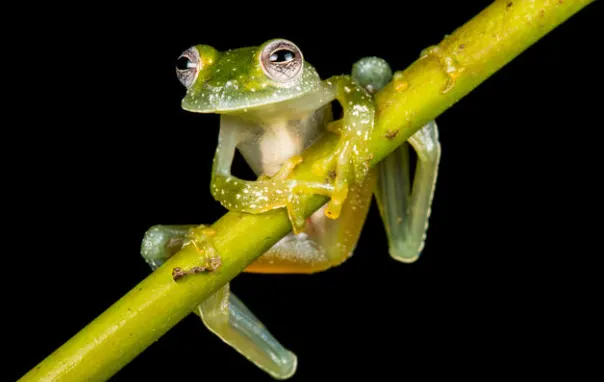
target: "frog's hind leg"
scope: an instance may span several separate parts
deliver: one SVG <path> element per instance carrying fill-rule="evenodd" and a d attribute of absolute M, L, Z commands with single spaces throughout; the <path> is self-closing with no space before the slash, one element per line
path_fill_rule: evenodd
<path fill-rule="evenodd" d="M 388 237 L 390 255 L 397 260 L 408 263 L 416 261 L 423 250 L 437 176 L 441 152 L 441 148 L 438 138 L 438 129 L 435 121 L 431 121 L 387 157 L 378 164 L 379 177 L 375 194 Z M 411 183 L 409 167 L 410 158 L 409 154 L 410 144 L 417 154 L 417 162 L 413 183 Z"/>
<path fill-rule="evenodd" d="M 356 245 L 366 218 L 371 201 L 372 193 L 376 180 L 376 170 L 370 170 L 369 174 L 361 184 L 352 185 L 347 198 L 343 204 L 339 218 L 334 220 L 326 217 L 324 212 L 326 205 L 314 213 L 308 220 L 304 232 L 297 234 L 290 233 L 282 239 L 258 259 L 247 267 L 245 271 L 251 273 L 270 273 L 309 274 L 322 271 L 340 264 L 350 257 Z"/>
<path fill-rule="evenodd" d="M 378 182 L 375 194 L 388 237 L 390 254 L 394 258 L 403 262 L 413 262 L 418 258 L 423 248 L 439 164 L 441 148 L 438 139 L 438 129 L 435 122 L 431 121 L 411 137 L 400 147 L 378 164 Z M 392 72 L 387 62 L 377 57 L 366 57 L 358 61 L 353 67 L 352 75 L 356 82 L 365 88 L 369 93 L 374 94 L 385 86 L 392 78 Z M 409 144 L 414 148 L 418 158 L 413 184 L 411 184 L 409 168 Z"/>
<path fill-rule="evenodd" d="M 228 284 L 198 306 L 198 312 L 207 328 L 249 360 L 276 379 L 287 379 L 295 373 L 297 365 L 297 359 L 296 355 L 282 346 L 253 314 L 235 295 L 231 293 Z"/>
<path fill-rule="evenodd" d="M 281 345 L 266 328 L 245 306 L 235 295 L 231 293 L 228 284 L 201 303 L 195 311 L 202 319 L 207 328 L 249 360 L 276 379 L 286 379 L 294 374 L 297 366 L 297 357 Z M 158 268 L 181 248 L 190 232 L 196 226 L 188 225 L 157 225 L 150 228 L 146 233 L 141 246 L 141 253 L 152 269 Z"/>

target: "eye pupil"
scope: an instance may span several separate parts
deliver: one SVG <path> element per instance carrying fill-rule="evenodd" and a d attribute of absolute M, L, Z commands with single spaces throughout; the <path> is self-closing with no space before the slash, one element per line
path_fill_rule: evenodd
<path fill-rule="evenodd" d="M 299 78 L 304 64 L 303 55 L 299 48 L 291 42 L 281 39 L 275 39 L 263 45 L 262 50 L 259 55 L 259 62 L 268 79 L 284 86 L 288 86 L 295 84 L 295 80 Z"/>
<path fill-rule="evenodd" d="M 198 74 L 202 68 L 202 64 L 200 58 L 199 52 L 196 47 L 191 47 L 180 55 L 177 60 L 175 64 L 176 74 L 178 79 L 185 87 L 189 88 L 193 85 L 197 78 Z"/>
<path fill-rule="evenodd" d="M 293 60 L 295 55 L 292 51 L 285 49 L 281 49 L 276 51 L 271 54 L 269 60 L 272 62 L 277 63 L 288 62 Z"/>
<path fill-rule="evenodd" d="M 188 57 L 184 56 L 180 56 L 177 61 L 176 66 L 178 70 L 186 70 L 191 69 L 195 67 L 195 65 Z"/>

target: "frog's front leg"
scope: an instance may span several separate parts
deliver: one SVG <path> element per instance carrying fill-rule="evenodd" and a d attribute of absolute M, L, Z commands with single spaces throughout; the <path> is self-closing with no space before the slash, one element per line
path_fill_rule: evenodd
<path fill-rule="evenodd" d="M 310 217 L 303 233 L 297 234 L 290 233 L 277 243 L 259 258 L 247 267 L 245 271 L 252 273 L 271 273 L 310 274 L 327 270 L 344 262 L 351 256 L 361 233 L 369 208 L 374 187 L 376 183 L 376 170 L 372 169 L 362 183 L 352 184 L 348 196 L 342 207 L 340 218 L 334 220 L 326 217 L 324 211 L 326 205 L 317 211 Z"/>
<path fill-rule="evenodd" d="M 314 164 L 313 171 L 318 175 L 322 176 L 331 171 L 335 163 L 334 186 L 334 192 L 324 214 L 335 220 L 339 217 L 342 205 L 347 196 L 350 184 L 354 182 L 359 183 L 363 181 L 368 174 L 370 155 L 368 143 L 374 126 L 374 104 L 371 96 L 349 76 L 336 76 L 327 80 L 326 84 L 332 87 L 335 99 L 343 106 L 343 117 L 329 124 L 327 129 L 340 135 L 340 141 L 334 153 L 325 159 Z"/>
<path fill-rule="evenodd" d="M 297 358 L 292 352 L 284 348 L 271 334 L 267 329 L 245 306 L 234 294 L 230 293 L 228 284 L 203 301 L 197 308 L 196 312 L 202 319 L 207 328 L 249 360 L 268 373 L 276 379 L 285 379 L 294 374 L 297 364 Z M 157 225 L 150 228 L 145 234 L 141 247 L 141 254 L 153 270 L 159 267 L 186 244 L 191 232 L 200 227 L 192 225 Z"/>
<path fill-rule="evenodd" d="M 213 197 L 229 210 L 250 213 L 261 213 L 278 208 L 286 207 L 295 233 L 303 231 L 305 220 L 304 212 L 300 201 L 300 194 L 315 194 L 329 196 L 333 194 L 334 187 L 326 183 L 302 181 L 288 178 L 295 165 L 300 162 L 301 157 L 295 156 L 289 160 L 277 174 L 271 178 L 263 177 L 255 181 L 247 181 L 233 176 L 230 172 L 236 148 L 239 143 L 249 138 L 249 132 L 240 126 L 239 121 L 231 123 L 230 116 L 222 116 L 218 147 L 215 156 L 212 174 L 211 189 Z"/>
<path fill-rule="evenodd" d="M 438 137 L 438 129 L 434 120 L 427 124 L 387 157 L 379 163 L 378 168 L 379 173 L 377 186 L 375 194 L 388 237 L 390 253 L 394 259 L 404 262 L 413 262 L 419 257 L 424 245 L 435 187 L 441 153 L 441 149 Z M 409 144 L 414 148 L 417 155 L 417 162 L 413 184 L 410 179 L 409 156 Z"/>

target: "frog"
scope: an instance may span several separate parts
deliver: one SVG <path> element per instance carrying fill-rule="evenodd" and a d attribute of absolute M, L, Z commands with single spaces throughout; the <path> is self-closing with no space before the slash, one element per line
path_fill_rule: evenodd
<path fill-rule="evenodd" d="M 375 124 L 375 94 L 392 80 L 393 74 L 388 62 L 378 57 L 363 57 L 353 64 L 351 74 L 337 75 L 322 79 L 294 42 L 276 37 L 257 46 L 220 51 L 208 45 L 195 45 L 182 52 L 176 63 L 176 76 L 187 91 L 180 105 L 188 112 L 218 114 L 220 118 L 217 147 L 213 162 L 210 189 L 212 196 L 230 211 L 257 214 L 280 208 L 287 210 L 292 230 L 246 268 L 244 272 L 262 274 L 313 274 L 339 265 L 351 257 L 356 246 L 374 195 L 384 224 L 391 258 L 406 263 L 414 263 L 423 251 L 440 159 L 440 146 L 436 121 L 430 121 L 373 168 L 367 164 L 371 157 L 368 144 Z M 283 346 L 231 290 L 228 283 L 201 303 L 195 312 L 210 331 L 276 380 L 285 380 L 295 374 L 298 362 L 296 354 Z M 217 254 L 211 242 L 212 228 L 202 225 L 154 225 L 146 231 L 141 246 L 141 254 L 152 269 L 156 269 L 185 245 L 192 243 L 202 252 Z M 302 160 L 302 153 L 326 133 L 340 136 L 333 152 L 312 165 L 313 172 L 325 181 L 305 181 L 293 179 L 292 173 Z M 258 179 L 245 180 L 231 174 L 231 167 L 237 149 Z M 301 197 L 307 195 L 323 195 L 329 200 L 308 218 L 304 217 L 304 203 Z M 417 157 L 413 180 L 410 171 L 412 149 Z M 333 102 L 341 105 L 341 117 L 334 112 Z"/>

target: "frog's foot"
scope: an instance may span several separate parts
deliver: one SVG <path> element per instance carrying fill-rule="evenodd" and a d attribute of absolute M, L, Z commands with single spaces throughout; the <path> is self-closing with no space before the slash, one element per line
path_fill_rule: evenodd
<path fill-rule="evenodd" d="M 174 280 L 178 280 L 186 275 L 205 272 L 211 272 L 217 270 L 221 265 L 221 261 L 213 244 L 211 239 L 217 231 L 205 225 L 198 225 L 187 232 L 183 246 L 183 248 L 187 246 L 193 246 L 203 259 L 202 264 L 187 270 L 183 270 L 179 268 L 174 268 L 172 273 Z"/>
<path fill-rule="evenodd" d="M 332 219 L 337 219 L 340 215 L 343 204 L 347 197 L 349 188 L 351 183 L 359 184 L 364 181 L 369 171 L 369 162 L 371 158 L 368 145 L 369 134 L 359 135 L 358 133 L 349 131 L 346 127 L 352 125 L 344 119 L 335 121 L 328 125 L 328 130 L 337 133 L 341 135 L 340 142 L 333 154 L 313 164 L 313 174 L 320 176 L 328 176 L 334 180 L 334 191 L 325 211 L 325 215 Z"/>
<path fill-rule="evenodd" d="M 304 213 L 304 207 L 302 202 L 300 196 L 304 194 L 315 194 L 317 193 L 333 197 L 333 193 L 330 188 L 326 189 L 324 185 L 319 185 L 318 190 L 317 188 L 318 184 L 307 182 L 300 182 L 294 181 L 293 189 L 290 194 L 287 206 L 288 215 L 292 225 L 294 233 L 298 234 L 304 230 L 306 221 Z M 296 166 L 301 163 L 303 159 L 302 156 L 297 155 L 289 159 L 271 179 L 285 180 L 289 177 Z"/>
<path fill-rule="evenodd" d="M 437 46 L 431 46 L 424 49 L 420 54 L 420 59 L 434 59 L 438 61 L 441 67 L 448 78 L 447 82 L 441 92 L 442 93 L 446 93 L 454 87 L 457 79 L 461 73 L 466 69 L 459 66 L 454 57 L 446 54 Z"/>
<path fill-rule="evenodd" d="M 326 183 L 324 184 L 320 183 L 292 180 L 292 187 L 289 193 L 288 200 L 286 204 L 289 219 L 292 225 L 293 232 L 296 234 L 303 232 L 306 222 L 305 207 L 301 197 L 304 195 L 322 195 L 330 197 L 333 199 L 336 194 L 333 186 Z"/>
<path fill-rule="evenodd" d="M 202 256 L 203 260 L 201 264 L 188 270 L 183 270 L 177 267 L 173 271 L 173 277 L 176 280 L 188 274 L 213 271 L 219 268 L 221 264 L 220 259 L 212 243 L 211 238 L 216 232 L 207 226 L 203 225 L 155 225 L 146 232 L 143 239 L 141 247 L 141 253 L 143 257 L 152 269 L 156 269 L 168 260 L 168 259 L 185 246 L 192 245 Z"/>

